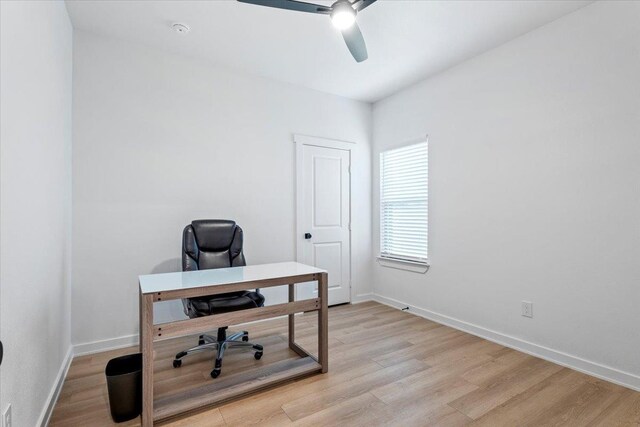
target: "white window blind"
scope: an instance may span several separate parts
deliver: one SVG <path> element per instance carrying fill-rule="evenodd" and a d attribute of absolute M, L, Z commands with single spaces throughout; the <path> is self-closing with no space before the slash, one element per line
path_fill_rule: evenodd
<path fill-rule="evenodd" d="M 381 211 L 380 238 L 380 257 L 387 258 L 427 263 L 428 253 L 428 145 L 425 141 L 380 153 L 380 207 Z"/>

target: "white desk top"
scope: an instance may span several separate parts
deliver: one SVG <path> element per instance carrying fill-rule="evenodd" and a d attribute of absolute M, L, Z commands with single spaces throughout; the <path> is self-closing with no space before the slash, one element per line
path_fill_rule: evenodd
<path fill-rule="evenodd" d="M 139 275 L 140 290 L 145 294 L 200 287 L 273 279 L 281 277 L 293 276 L 322 273 L 327 271 L 296 262 L 283 262 L 279 263 L 262 264 L 246 266 L 182 272 L 143 275 Z"/>

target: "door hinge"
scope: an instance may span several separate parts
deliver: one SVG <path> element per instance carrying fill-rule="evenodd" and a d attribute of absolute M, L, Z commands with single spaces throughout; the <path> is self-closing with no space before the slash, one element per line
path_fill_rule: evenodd
<path fill-rule="evenodd" d="M 348 169 L 348 173 L 351 174 L 351 167 L 349 164 Z"/>
<path fill-rule="evenodd" d="M 349 223 L 348 226 L 348 230 L 351 231 L 352 230 L 351 225 L 351 223 Z"/>

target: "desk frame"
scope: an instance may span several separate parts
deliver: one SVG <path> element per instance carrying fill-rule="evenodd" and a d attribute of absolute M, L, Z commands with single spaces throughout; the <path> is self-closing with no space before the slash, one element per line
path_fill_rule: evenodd
<path fill-rule="evenodd" d="M 328 369 L 328 274 L 324 272 L 320 273 L 281 277 L 263 280 L 214 285 L 143 294 L 140 289 L 140 349 L 143 359 L 142 402 L 142 427 L 152 426 L 155 421 L 194 410 L 194 402 L 189 403 L 188 398 L 180 405 L 174 404 L 171 410 L 162 412 L 154 408 L 154 356 L 153 343 L 174 337 L 206 332 L 224 326 L 288 315 L 288 339 L 289 347 L 303 358 L 312 358 L 316 363 L 309 369 L 292 370 L 289 376 L 285 371 L 280 373 L 275 381 L 253 381 L 246 386 L 236 387 L 232 393 L 228 393 L 216 400 L 215 396 L 209 397 L 203 404 L 207 406 L 252 392 L 303 375 L 314 373 L 326 373 Z M 271 287 L 289 285 L 289 302 L 272 306 L 256 308 L 221 314 L 154 325 L 153 320 L 153 303 L 170 300 L 225 293 L 250 289 Z M 318 310 L 318 358 L 313 357 L 295 342 L 295 313 Z M 318 298 L 295 301 L 295 283 L 318 281 Z M 204 390 L 211 385 L 199 387 Z M 211 381 L 221 381 L 219 378 Z"/>

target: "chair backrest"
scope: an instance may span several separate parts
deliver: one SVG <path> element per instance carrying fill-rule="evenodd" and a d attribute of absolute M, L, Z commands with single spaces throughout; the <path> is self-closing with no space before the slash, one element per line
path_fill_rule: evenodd
<path fill-rule="evenodd" d="M 240 266 L 245 266 L 246 262 L 243 253 L 243 231 L 233 220 L 210 219 L 212 220 L 196 220 L 186 226 L 183 232 L 183 248 L 182 267 L 183 271 L 188 271 Z"/>

